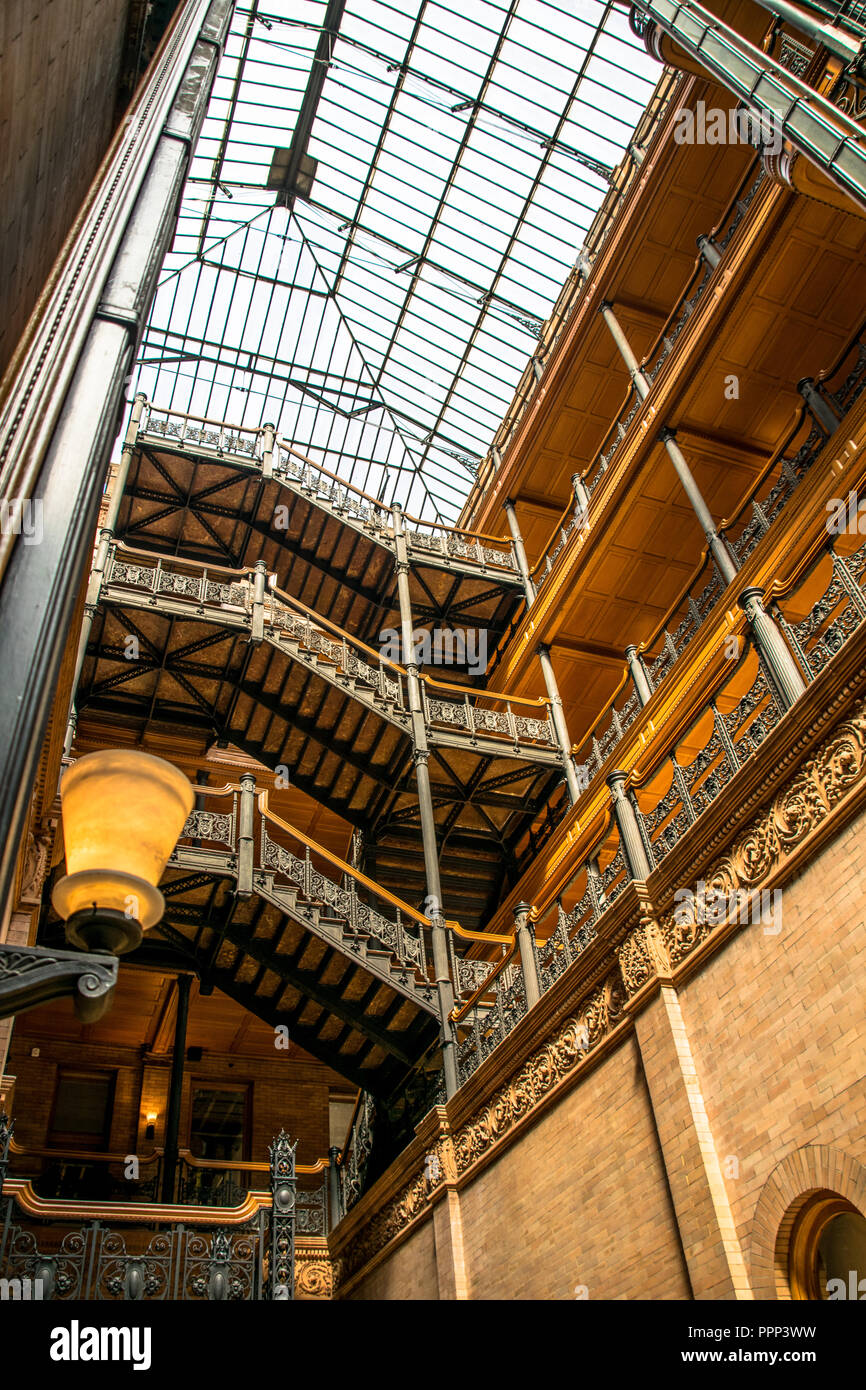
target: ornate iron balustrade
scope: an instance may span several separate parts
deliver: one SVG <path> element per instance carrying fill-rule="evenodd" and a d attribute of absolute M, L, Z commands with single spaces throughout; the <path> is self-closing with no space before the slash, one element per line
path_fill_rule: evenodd
<path fill-rule="evenodd" d="M 260 833 L 260 864 L 263 869 L 278 873 L 298 889 L 309 902 L 326 905 L 344 921 L 348 935 L 363 935 L 371 938 L 393 954 L 398 961 L 407 968 L 415 970 L 425 979 L 430 977 L 424 939 L 420 932 L 410 931 L 404 923 L 400 907 L 394 909 L 395 917 L 393 921 L 362 900 L 352 879 L 347 877 L 341 885 L 313 865 L 310 850 L 306 845 L 303 859 L 272 839 L 267 830 L 267 822 L 262 818 Z"/>
<path fill-rule="evenodd" d="M 637 792 L 627 793 L 650 868 L 658 866 L 756 753 L 784 716 L 783 707 L 750 640 L 736 665 L 670 749 L 663 753 Z M 839 544 L 830 541 L 787 598 L 778 600 L 778 620 L 808 683 L 814 680 L 866 620 L 866 541 L 847 556 L 839 553 Z M 556 901 L 555 918 L 534 953 L 540 993 L 548 991 L 572 962 L 595 941 L 601 919 L 633 877 L 618 832 L 606 828 Z M 509 958 L 507 971 L 503 962 L 492 964 L 475 993 L 454 1015 L 473 1026 L 460 1045 L 460 1073 L 462 1082 L 499 1045 L 525 1014 L 525 983 L 516 960 Z M 550 920 L 550 909 L 540 915 L 536 931 L 540 938 Z M 565 894 L 578 898 L 569 912 L 562 907 Z M 800 616 L 804 594 L 811 596 L 806 616 Z"/>
<path fill-rule="evenodd" d="M 270 464 L 275 478 L 344 520 L 348 520 L 394 553 L 394 528 L 392 508 L 378 501 L 288 445 L 279 435 L 274 434 Z M 265 466 L 265 427 L 251 429 L 146 405 L 144 409 L 138 437 L 207 455 L 212 453 L 217 460 Z M 421 552 L 416 558 L 441 560 L 447 568 L 449 561 L 457 560 L 485 571 L 490 568 L 504 570 L 515 580 L 519 579 L 515 555 L 510 543 L 411 518 L 417 526 L 405 530 L 410 551 Z"/>
<path fill-rule="evenodd" d="M 293 1298 L 294 1230 L 324 1226 L 326 1219 L 320 1193 L 305 1194 L 298 1217 L 295 1200 L 295 1148 L 282 1131 L 270 1149 L 271 1199 L 264 1194 L 237 1211 L 237 1220 L 204 1219 L 191 1208 L 142 1203 L 120 1203 L 107 1213 L 99 1203 L 53 1203 L 34 1218 L 26 1184 L 14 1183 L 15 1191 L 0 1192 L 0 1279 L 26 1281 L 37 1299 L 61 1301 L 245 1301 Z M 89 1221 L 76 1216 L 74 1207 L 96 1209 L 99 1214 Z M 9 1122 L 0 1117 L 0 1144 Z"/>
<path fill-rule="evenodd" d="M 347 1140 L 342 1152 L 338 1171 L 339 1177 L 341 1216 L 345 1214 L 360 1198 L 363 1193 L 369 1161 L 373 1146 L 373 1135 L 375 1119 L 375 1103 L 369 1093 L 361 1092 L 351 1123 Z"/>
<path fill-rule="evenodd" d="M 219 458 L 236 458 L 245 463 L 261 459 L 261 430 L 232 426 L 224 422 L 191 416 L 146 404 L 139 433 L 140 438 L 151 436 L 183 448 L 194 447 L 195 451 L 212 452 Z"/>
<path fill-rule="evenodd" d="M 798 413 L 794 425 L 762 471 L 752 497 L 742 504 L 734 518 L 718 531 L 741 567 L 782 511 L 820 453 L 830 435 L 803 406 Z M 648 651 L 638 656 L 651 691 L 658 687 L 679 660 L 727 589 L 712 556 L 707 554 L 697 573 L 660 632 L 647 643 Z M 639 713 L 637 693 L 633 689 L 620 706 L 618 694 L 576 751 L 575 760 L 586 769 L 587 784 L 592 782 Z M 866 388 L 866 331 L 861 330 L 816 388 L 840 416 L 840 422 Z M 831 390 L 829 383 L 841 376 L 840 383 Z"/>

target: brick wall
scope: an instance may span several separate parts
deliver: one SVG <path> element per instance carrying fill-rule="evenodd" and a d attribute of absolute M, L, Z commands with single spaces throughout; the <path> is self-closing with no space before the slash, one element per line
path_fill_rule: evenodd
<path fill-rule="evenodd" d="M 831 1145 L 866 1161 L 866 1066 L 864 1062 L 864 997 L 866 990 L 866 854 L 864 850 L 866 815 L 859 816 L 783 891 L 781 932 L 766 936 L 761 924 L 747 926 L 681 992 L 681 1001 L 733 1216 L 744 1247 L 748 1247 L 756 1202 L 773 1168 L 788 1154 L 806 1145 Z"/>
<path fill-rule="evenodd" d="M 128 0 L 4 0 L 0 8 L 0 294 L 0 376 L 5 369 L 114 131 L 118 80 Z"/>
<path fill-rule="evenodd" d="M 163 1144 L 170 1074 L 170 1056 L 143 1058 L 139 1049 L 38 1039 L 17 1031 L 12 1038 L 8 1068 L 16 1077 L 16 1140 L 26 1148 L 46 1148 L 58 1072 L 61 1068 L 117 1072 L 108 1149 L 116 1153 L 143 1153 Z M 192 1086 L 246 1085 L 251 1091 L 250 1159 L 267 1162 L 269 1144 L 281 1127 L 298 1140 L 297 1161 L 307 1165 L 328 1154 L 329 1097 L 335 1082 L 343 1094 L 346 1086 L 325 1066 L 313 1061 L 289 1056 L 270 1061 L 238 1055 L 206 1054 L 200 1062 L 186 1062 L 180 1125 L 180 1147 L 187 1147 Z M 145 1140 L 146 1114 L 152 1110 L 158 1115 L 154 1140 Z M 22 1174 L 31 1172 L 34 1165 L 25 1158 L 16 1160 L 13 1171 Z M 30 1056 L 33 1046 L 39 1047 L 39 1058 Z"/>
<path fill-rule="evenodd" d="M 792 1202 L 817 1186 L 841 1192 L 866 1212 L 866 1088 L 863 999 L 866 992 L 866 812 L 843 827 L 783 889 L 780 933 L 765 932 L 763 922 L 743 926 L 684 983 L 663 986 L 644 1001 L 623 1041 L 488 1164 L 464 1173 L 447 1200 L 458 1202 L 464 1294 L 473 1299 L 700 1299 L 790 1296 L 773 1271 L 773 1248 Z M 406 1298 L 405 1289 L 445 1291 L 454 1250 L 437 1249 L 435 1234 L 447 1220 L 441 1193 L 409 1240 L 365 1275 L 356 1273 L 345 1295 L 354 1298 Z"/>

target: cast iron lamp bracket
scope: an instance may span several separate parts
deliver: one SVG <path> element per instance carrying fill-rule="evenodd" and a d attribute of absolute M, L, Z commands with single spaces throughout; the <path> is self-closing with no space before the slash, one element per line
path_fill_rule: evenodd
<path fill-rule="evenodd" d="M 83 1023 L 92 1023 L 102 1017 L 110 1006 L 118 975 L 118 961 L 113 955 L 75 951 L 57 951 L 44 948 L 0 944 L 0 1019 L 22 1013 L 58 998 L 71 996 L 74 1000 L 76 1014 Z"/>

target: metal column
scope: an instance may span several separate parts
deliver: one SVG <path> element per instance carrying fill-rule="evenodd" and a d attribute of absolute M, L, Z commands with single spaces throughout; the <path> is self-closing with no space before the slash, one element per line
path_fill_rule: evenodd
<path fill-rule="evenodd" d="M 456 1036 L 451 1016 L 454 1006 L 454 991 L 449 968 L 448 933 L 446 928 L 439 867 L 437 838 L 428 765 L 429 752 L 419 676 L 419 666 L 415 659 L 414 632 L 409 585 L 409 561 L 401 508 L 393 507 L 398 598 L 401 621 L 402 648 L 406 666 L 409 704 L 412 725 L 413 759 L 418 794 L 427 887 L 432 909 L 428 914 L 432 921 L 431 935 L 434 970 L 440 1014 L 444 1077 L 447 1098 L 453 1096 L 459 1087 Z"/>
<path fill-rule="evenodd" d="M 578 799 L 580 788 L 571 753 L 571 741 L 569 736 L 557 683 L 548 645 L 541 643 L 536 650 L 540 662 L 546 690 L 550 703 L 552 720 L 565 775 L 570 802 L 574 804 Z M 513 502 L 508 500 L 504 505 L 513 540 L 518 567 L 523 583 L 527 609 L 531 608 L 536 598 L 536 592 L 530 576 L 525 550 Z"/>
<path fill-rule="evenodd" d="M 186 0 L 112 148 L 48 294 L 43 299 L 0 410 L 0 493 L 41 508 L 42 544 L 30 545 L 22 535 L 0 536 L 0 627 L 6 676 L 0 696 L 0 782 L 5 792 L 0 808 L 0 908 L 7 910 L 21 835 L 63 657 L 82 584 L 90 563 L 103 483 L 137 341 L 150 308 L 162 259 L 174 232 L 178 204 L 194 144 L 203 121 L 232 9 L 231 0 Z"/>
<path fill-rule="evenodd" d="M 177 1009 L 166 1128 L 164 1160 L 162 1179 L 162 1202 L 173 1202 L 178 1153 L 179 1128 L 186 1046 L 186 1040 L 190 993 L 192 977 L 186 974 L 177 976 Z"/>

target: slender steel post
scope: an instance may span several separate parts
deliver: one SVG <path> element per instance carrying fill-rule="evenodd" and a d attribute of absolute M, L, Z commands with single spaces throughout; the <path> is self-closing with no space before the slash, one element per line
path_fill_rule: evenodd
<path fill-rule="evenodd" d="M 726 585 L 734 580 L 738 567 L 716 529 L 714 520 L 705 502 L 687 462 L 676 440 L 676 430 L 666 426 L 660 432 L 658 437 L 666 449 L 688 499 L 703 530 L 710 550 L 723 580 Z"/>
<path fill-rule="evenodd" d="M 539 1002 L 541 994 L 533 931 L 529 922 L 530 903 L 521 902 L 513 909 L 517 942 L 524 984 L 527 1011 Z"/>
<path fill-rule="evenodd" d="M 186 973 L 177 976 L 177 1009 L 167 1117 L 164 1160 L 162 1179 L 162 1201 L 169 1203 L 174 1202 L 174 1191 L 178 1154 L 178 1140 L 184 1069 L 190 992 L 192 977 Z"/>
<path fill-rule="evenodd" d="M 257 647 L 264 639 L 264 603 L 266 591 L 267 571 L 267 565 L 262 559 L 256 563 L 253 577 L 250 642 Z"/>
<path fill-rule="evenodd" d="M 240 782 L 241 787 L 238 846 L 237 894 L 240 899 L 250 898 L 253 889 L 254 841 L 254 818 L 256 779 L 252 773 L 246 772 L 241 775 Z"/>
<path fill-rule="evenodd" d="M 648 395 L 650 388 L 650 383 L 640 367 L 609 301 L 603 300 L 599 306 L 599 310 L 625 363 L 639 397 L 642 401 Z"/>
<path fill-rule="evenodd" d="M 575 472 L 571 478 L 574 497 L 575 516 L 579 523 L 585 523 L 588 515 L 590 496 L 589 492 L 581 476 Z"/>
<path fill-rule="evenodd" d="M 512 538 L 517 566 L 523 585 L 527 607 L 531 606 L 536 596 L 536 591 L 531 576 L 522 536 L 516 514 L 515 506 L 511 499 L 507 499 L 503 504 Z"/>
<path fill-rule="evenodd" d="M 268 422 L 263 425 L 262 430 L 263 434 L 262 479 L 269 479 L 273 477 L 273 465 L 276 431 L 273 423 Z"/>
<path fill-rule="evenodd" d="M 341 1218 L 340 1184 L 339 1177 L 338 1160 L 340 1153 L 339 1146 L 331 1146 L 328 1151 L 329 1162 L 328 1173 L 328 1217 L 329 1233 L 333 1232 Z"/>
<path fill-rule="evenodd" d="M 625 791 L 626 773 L 616 769 L 607 777 L 607 783 L 611 791 L 613 810 L 620 836 L 625 862 L 632 878 L 645 879 L 650 875 L 651 867 L 644 846 L 634 806 Z"/>
<path fill-rule="evenodd" d="M 550 704 L 551 717 L 565 775 L 568 793 L 572 805 L 576 802 L 580 793 L 580 785 L 571 752 L 572 746 L 565 718 L 562 701 L 552 663 L 549 646 L 543 642 L 536 647 Z"/>
<path fill-rule="evenodd" d="M 451 1098 L 459 1088 L 456 1035 L 451 1016 L 454 1006 L 454 989 L 449 970 L 448 943 L 438 857 L 438 846 L 428 764 L 429 750 L 415 647 L 409 579 L 408 551 L 401 508 L 392 507 L 396 558 L 396 568 L 403 654 L 407 672 L 407 690 L 412 731 L 414 769 L 418 795 L 427 888 L 431 909 L 427 914 L 431 920 L 431 943 L 439 1009 L 446 1097 Z"/>
<path fill-rule="evenodd" d="M 625 654 L 629 667 L 630 672 L 641 707 L 645 706 L 651 697 L 652 691 L 646 671 L 637 651 L 636 645 L 631 644 L 625 650 Z"/>
<path fill-rule="evenodd" d="M 558 686 L 552 664 L 549 647 L 540 643 L 536 650 L 539 657 L 547 695 L 550 701 L 551 715 L 556 739 L 565 774 L 569 798 L 572 805 L 577 800 L 580 790 L 571 752 L 571 745 Z M 513 502 L 509 499 L 503 504 L 513 541 L 518 568 L 523 583 L 527 609 L 535 602 L 536 592 L 530 574 L 523 541 Z"/>
<path fill-rule="evenodd" d="M 744 590 L 738 599 L 752 629 L 757 647 L 764 660 L 767 671 L 785 708 L 790 708 L 805 690 L 805 683 L 794 656 L 775 622 L 762 606 L 763 588 L 755 586 Z"/>

